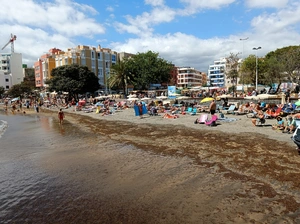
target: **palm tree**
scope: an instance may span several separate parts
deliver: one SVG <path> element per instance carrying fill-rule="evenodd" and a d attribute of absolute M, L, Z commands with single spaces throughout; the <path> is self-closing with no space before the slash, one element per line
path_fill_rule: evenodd
<path fill-rule="evenodd" d="M 108 85 L 109 83 L 110 88 L 115 86 L 123 89 L 123 93 L 126 94 L 127 94 L 127 88 L 129 77 L 126 70 L 126 64 L 127 60 L 125 59 L 121 61 L 120 61 L 112 66 L 110 72 L 110 76 L 108 80 Z"/>

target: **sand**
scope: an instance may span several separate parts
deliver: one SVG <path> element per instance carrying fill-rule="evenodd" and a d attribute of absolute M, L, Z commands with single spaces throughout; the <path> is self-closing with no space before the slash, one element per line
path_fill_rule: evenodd
<path fill-rule="evenodd" d="M 200 113 L 194 116 L 188 115 L 181 115 L 176 119 L 165 119 L 161 116 L 146 116 L 142 119 L 134 115 L 133 109 L 129 108 L 118 112 L 113 115 L 102 116 L 94 112 L 90 113 L 68 109 L 64 110 L 66 115 L 65 122 L 71 123 L 85 131 L 94 134 L 101 134 L 108 137 L 112 141 L 125 143 L 149 153 L 149 159 L 141 157 L 140 161 L 135 161 L 127 154 L 109 161 L 123 176 L 113 178 L 114 182 L 122 183 L 122 188 L 117 188 L 119 193 L 126 192 L 118 206 L 122 206 L 122 212 L 129 215 L 126 205 L 131 212 L 130 219 L 119 217 L 108 220 L 115 222 L 130 223 L 295 223 L 300 222 L 300 193 L 300 158 L 291 139 L 291 135 L 272 130 L 271 126 L 276 120 L 267 120 L 264 125 L 257 127 L 252 125 L 251 120 L 244 115 L 224 115 L 237 120 L 230 122 L 218 121 L 218 126 L 210 127 L 203 124 L 194 124 L 195 119 L 200 116 Z M 42 109 L 41 113 L 48 116 L 57 116 L 58 109 Z M 106 184 L 114 186 L 112 180 L 103 179 Z M 164 157 L 163 163 L 159 158 L 153 159 L 151 155 Z M 117 206 L 110 200 L 112 207 Z M 28 114 L 35 113 L 29 110 Z M 110 189 L 111 194 L 116 193 Z M 129 170 L 133 171 L 126 174 Z"/>

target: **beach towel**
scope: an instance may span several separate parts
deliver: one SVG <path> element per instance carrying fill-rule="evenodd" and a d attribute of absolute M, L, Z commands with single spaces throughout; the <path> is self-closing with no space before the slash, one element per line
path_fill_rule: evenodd
<path fill-rule="evenodd" d="M 198 124 L 203 124 L 207 121 L 208 117 L 208 114 L 202 114 L 197 120 L 196 118 L 195 124 L 200 123 Z"/>

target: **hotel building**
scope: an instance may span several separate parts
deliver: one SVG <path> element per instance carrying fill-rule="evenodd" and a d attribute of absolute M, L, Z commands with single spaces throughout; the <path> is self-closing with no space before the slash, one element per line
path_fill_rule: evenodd
<path fill-rule="evenodd" d="M 181 89 L 186 88 L 194 87 L 198 86 L 202 86 L 202 77 L 203 73 L 191 67 L 178 67 L 177 70 L 178 71 L 177 78 L 177 88 Z"/>
<path fill-rule="evenodd" d="M 13 85 L 22 83 L 24 77 L 22 65 L 22 54 L 18 53 L 1 53 L 0 56 L 0 86 L 3 86 L 5 90 L 6 90 L 10 89 Z"/>

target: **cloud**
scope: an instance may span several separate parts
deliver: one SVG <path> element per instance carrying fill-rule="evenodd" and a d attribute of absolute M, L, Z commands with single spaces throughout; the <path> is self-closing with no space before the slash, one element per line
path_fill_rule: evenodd
<path fill-rule="evenodd" d="M 148 4 L 154 6 L 163 6 L 164 4 L 164 0 L 145 0 L 145 4 Z"/>
<path fill-rule="evenodd" d="M 300 3 L 297 4 L 294 4 L 290 6 L 280 10 L 274 13 L 270 14 L 265 13 L 256 17 L 253 18 L 251 22 L 251 26 L 253 27 L 256 32 L 263 34 L 269 33 L 276 34 L 284 32 L 290 32 L 293 27 L 297 26 L 300 22 L 300 17 L 294 15 L 299 15 L 300 13 Z"/>
<path fill-rule="evenodd" d="M 198 12 L 205 9 L 219 9 L 225 6 L 227 6 L 235 2 L 237 0 L 209 0 L 211 1 L 203 0 L 180 0 L 185 6 L 183 10 L 181 10 L 181 14 L 190 15 Z"/>
<path fill-rule="evenodd" d="M 126 24 L 118 22 L 115 23 L 115 28 L 120 32 L 126 32 L 140 36 L 150 36 L 154 29 L 151 27 L 162 23 L 166 23 L 171 22 L 175 17 L 176 13 L 173 9 L 163 6 L 165 7 L 154 8 L 150 13 L 146 12 L 144 12 L 140 15 L 139 15 L 134 18 L 132 16 L 128 15 L 125 17 L 128 23 L 129 24 Z"/>
<path fill-rule="evenodd" d="M 0 22 L 8 23 L 12 25 L 17 24 L 30 27 L 34 27 L 44 29 L 51 29 L 53 31 L 69 36 L 74 36 L 85 35 L 89 36 L 92 34 L 104 33 L 105 31 L 104 26 L 96 22 L 95 19 L 86 16 L 87 12 L 94 15 L 98 12 L 93 8 L 87 5 L 76 3 L 70 0 L 56 1 L 52 3 L 48 2 L 44 4 L 39 4 L 31 0 L 16 0 L 13 5 L 8 1 L 1 1 L 1 7 Z"/>
<path fill-rule="evenodd" d="M 280 8 L 284 7 L 288 4 L 289 0 L 246 0 L 246 5 L 250 8 Z"/>
<path fill-rule="evenodd" d="M 49 2 L 44 2 L 29 0 L 16 0 L 12 3 L 8 1 L 1 1 L 0 26 L 0 44 L 2 48 L 9 39 L 11 33 L 15 34 L 17 37 L 15 44 L 15 52 L 22 52 L 23 58 L 23 63 L 28 63 L 29 67 L 43 54 L 51 48 L 55 47 L 64 50 L 69 47 L 76 46 L 81 43 L 75 41 L 76 36 L 91 38 L 95 35 L 99 34 L 103 34 L 105 30 L 104 26 L 95 20 L 91 15 L 96 15 L 99 13 L 92 7 L 84 4 L 80 4 L 70 0 L 65 0 Z M 4 49 L 4 53 L 11 51 L 9 46 Z"/>

